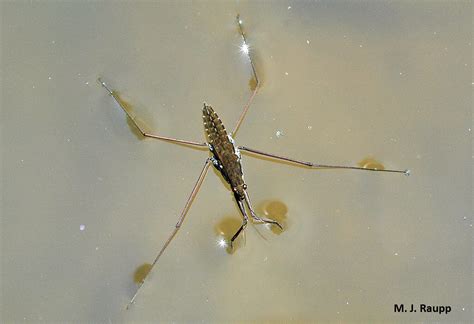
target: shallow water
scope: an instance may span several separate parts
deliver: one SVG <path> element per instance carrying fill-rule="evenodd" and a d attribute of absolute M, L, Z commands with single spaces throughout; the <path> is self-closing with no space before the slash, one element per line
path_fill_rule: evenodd
<path fill-rule="evenodd" d="M 472 83 L 471 4 L 467 2 L 369 3 L 292 2 L 224 3 L 211 2 L 167 3 L 1 3 L 2 23 L 2 228 L 2 322 L 44 322 L 209 321 L 465 321 L 472 319 L 472 176 L 471 131 Z M 132 296 L 144 264 L 151 262 L 174 226 L 207 153 L 150 139 L 141 141 L 125 116 L 96 81 L 99 75 L 122 94 L 146 126 L 163 135 L 198 141 L 204 140 L 201 113 L 202 101 L 212 105 L 231 129 L 249 95 L 252 84 L 250 66 L 239 50 L 241 42 L 233 18 L 240 11 L 263 85 L 236 138 L 238 144 L 314 162 L 355 165 L 369 158 L 386 168 L 411 169 L 412 176 L 340 170 L 310 170 L 244 155 L 243 165 L 251 199 L 261 214 L 274 209 L 286 226 L 282 234 L 260 226 L 249 226 L 233 254 L 219 244 L 220 237 L 239 225 L 240 217 L 231 195 L 215 171 L 211 169 L 181 229 L 147 281 L 134 306 L 126 312 L 123 308 Z M 442 305 L 452 306 L 450 314 L 394 313 L 394 303 Z"/>

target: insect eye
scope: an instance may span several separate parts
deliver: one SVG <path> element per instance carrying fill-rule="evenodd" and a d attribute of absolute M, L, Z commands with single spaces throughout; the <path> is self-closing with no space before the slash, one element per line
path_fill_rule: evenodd
<path fill-rule="evenodd" d="M 243 184 L 243 189 L 246 190 L 247 189 L 247 185 L 245 184 Z"/>

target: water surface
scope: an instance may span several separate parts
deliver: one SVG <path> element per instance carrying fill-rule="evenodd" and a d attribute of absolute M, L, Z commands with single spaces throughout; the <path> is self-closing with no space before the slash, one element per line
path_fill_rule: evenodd
<path fill-rule="evenodd" d="M 2 2 L 2 147 L 2 322 L 25 322 L 230 321 L 461 321 L 472 319 L 472 176 L 471 131 L 472 83 L 471 6 L 469 2 L 339 3 L 325 2 L 189 2 L 178 4 L 167 2 L 64 2 Z M 136 270 L 151 262 L 173 228 L 207 153 L 150 139 L 140 140 L 128 125 L 124 114 L 95 80 L 99 75 L 118 90 L 148 127 L 163 135 L 198 141 L 204 140 L 201 111 L 203 101 L 213 106 L 230 129 L 251 92 L 250 67 L 239 49 L 241 42 L 233 18 L 240 12 L 263 85 L 235 140 L 240 144 L 313 162 L 355 165 L 365 159 L 373 159 L 386 168 L 412 169 L 412 176 L 337 170 L 311 170 L 244 156 L 243 165 L 251 199 L 263 214 L 267 202 L 282 203 L 285 231 L 278 234 L 262 226 L 248 227 L 245 238 L 233 254 L 219 245 L 219 236 L 241 222 L 231 194 L 215 171 L 211 169 L 180 231 L 149 278 L 135 306 L 127 312 L 123 308 L 135 291 Z M 393 314 L 394 303 L 451 305 L 451 314 Z"/>

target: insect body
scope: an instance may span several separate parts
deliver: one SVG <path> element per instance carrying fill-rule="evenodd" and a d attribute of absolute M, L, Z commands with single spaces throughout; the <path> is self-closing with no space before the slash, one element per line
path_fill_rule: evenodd
<path fill-rule="evenodd" d="M 211 106 L 204 104 L 202 111 L 204 126 L 208 142 L 198 142 L 173 138 L 147 132 L 137 123 L 118 94 L 99 78 L 99 82 L 115 100 L 117 104 L 121 107 L 143 136 L 189 146 L 203 148 L 207 147 L 213 156 L 207 158 L 196 182 L 182 210 L 175 227 L 152 263 L 150 270 L 154 267 L 180 228 L 192 202 L 197 194 L 211 164 L 219 171 L 225 180 L 230 186 L 243 218 L 242 224 L 230 240 L 231 247 L 234 241 L 245 228 L 249 219 L 247 209 L 253 221 L 282 227 L 278 222 L 257 216 L 252 207 L 245 182 L 241 164 L 241 151 L 247 152 L 276 160 L 288 162 L 312 169 L 327 168 L 347 169 L 399 173 L 409 175 L 409 170 L 392 170 L 335 165 L 331 165 L 302 161 L 242 146 L 235 145 L 233 138 L 240 126 L 259 88 L 259 81 L 253 61 L 249 52 L 249 48 L 240 17 L 236 16 L 238 28 L 243 41 L 241 50 L 248 58 L 252 69 L 253 79 L 255 83 L 252 93 L 233 129 L 232 133 L 228 134 L 221 120 Z M 127 307 L 133 303 L 145 281 L 146 275 Z"/>
<path fill-rule="evenodd" d="M 203 120 L 205 129 L 208 139 L 208 146 L 213 155 L 210 159 L 217 170 L 221 173 L 223 177 L 230 186 L 233 192 L 243 218 L 243 223 L 239 229 L 234 235 L 231 240 L 231 245 L 245 227 L 247 225 L 248 217 L 245 210 L 244 201 L 250 211 L 252 218 L 256 221 L 275 225 L 283 229 L 281 225 L 275 221 L 263 218 L 257 216 L 252 207 L 250 201 L 243 175 L 240 150 L 236 145 L 231 135 L 227 134 L 226 130 L 221 120 L 211 106 L 204 104 L 203 111 Z"/>
<path fill-rule="evenodd" d="M 237 196 L 243 199 L 243 192 L 245 184 L 243 178 L 243 174 L 241 164 L 241 157 L 240 152 L 231 136 L 227 134 L 226 130 L 221 120 L 211 106 L 204 104 L 203 111 L 203 121 L 205 130 L 208 140 L 208 146 L 213 156 L 211 160 L 215 167 L 222 175 Z"/>

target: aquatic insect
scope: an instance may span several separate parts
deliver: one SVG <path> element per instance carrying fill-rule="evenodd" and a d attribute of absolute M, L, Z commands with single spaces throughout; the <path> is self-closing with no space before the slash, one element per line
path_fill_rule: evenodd
<path fill-rule="evenodd" d="M 233 138 L 237 132 L 259 88 L 260 83 L 252 57 L 249 51 L 249 47 L 240 17 L 237 15 L 236 19 L 239 32 L 242 39 L 241 52 L 245 54 L 250 62 L 253 79 L 255 83 L 251 94 L 231 133 L 227 132 L 220 118 L 211 106 L 204 103 L 202 110 L 204 126 L 207 137 L 207 142 L 198 142 L 173 138 L 155 134 L 149 133 L 142 128 L 128 110 L 116 91 L 112 90 L 100 77 L 97 81 L 105 88 L 123 110 L 143 136 L 166 141 L 178 144 L 196 147 L 207 147 L 211 154 L 205 161 L 198 178 L 182 210 L 174 229 L 152 263 L 150 270 L 154 267 L 180 228 L 192 202 L 198 192 L 211 164 L 219 171 L 232 190 L 236 201 L 243 218 L 243 222 L 230 241 L 231 248 L 233 242 L 246 227 L 249 219 L 246 209 L 250 212 L 250 216 L 254 222 L 270 224 L 283 229 L 281 225 L 276 221 L 260 217 L 255 212 L 250 201 L 241 164 L 241 151 L 243 151 L 277 160 L 284 161 L 310 168 L 318 169 L 324 168 L 350 169 L 367 171 L 401 173 L 409 176 L 409 170 L 392 170 L 360 167 L 352 166 L 330 165 L 302 161 L 269 153 L 243 146 L 237 146 Z M 147 276 L 144 277 L 127 307 L 133 304 Z"/>

